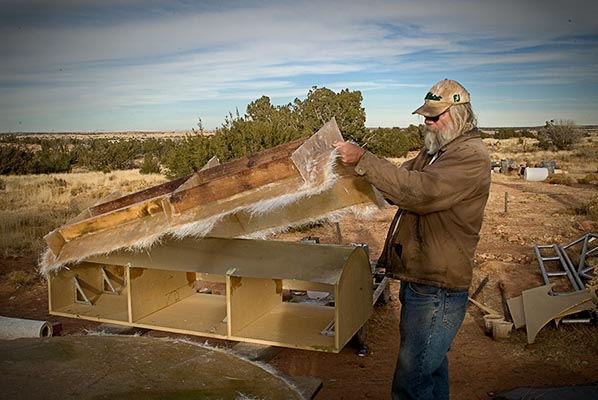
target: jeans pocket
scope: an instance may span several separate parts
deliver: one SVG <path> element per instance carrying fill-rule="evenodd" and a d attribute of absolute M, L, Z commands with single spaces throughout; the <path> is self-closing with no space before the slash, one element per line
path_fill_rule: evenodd
<path fill-rule="evenodd" d="M 409 287 L 413 293 L 419 296 L 426 297 L 432 297 L 436 298 L 438 295 L 441 289 L 437 287 L 432 286 L 413 282 L 409 282 Z"/>

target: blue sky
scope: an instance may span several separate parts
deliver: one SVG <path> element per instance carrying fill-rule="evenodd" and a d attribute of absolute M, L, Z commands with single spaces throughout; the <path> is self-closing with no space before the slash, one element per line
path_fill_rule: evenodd
<path fill-rule="evenodd" d="M 579 124 L 598 124 L 598 0 L 420 0 L 316 1 L 66 0 L 0 0 L 0 132 L 37 131 L 186 130 L 195 127 L 200 117 L 206 130 L 221 126 L 229 112 L 244 114 L 247 104 L 266 94 L 274 105 L 285 105 L 296 98 L 304 99 L 312 86 L 361 91 L 369 127 L 405 126 L 422 123 L 421 118 L 410 113 L 420 105 L 429 87 L 443 78 L 457 79 L 470 91 L 480 126 L 536 126 L 550 119 L 571 120 Z"/>

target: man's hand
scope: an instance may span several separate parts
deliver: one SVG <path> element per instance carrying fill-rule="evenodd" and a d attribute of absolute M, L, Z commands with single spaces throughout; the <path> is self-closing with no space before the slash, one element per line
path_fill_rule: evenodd
<path fill-rule="evenodd" d="M 340 156 L 341 161 L 346 164 L 352 165 L 357 164 L 363 155 L 367 151 L 355 144 L 343 141 L 339 141 L 334 143 L 333 144 Z"/>

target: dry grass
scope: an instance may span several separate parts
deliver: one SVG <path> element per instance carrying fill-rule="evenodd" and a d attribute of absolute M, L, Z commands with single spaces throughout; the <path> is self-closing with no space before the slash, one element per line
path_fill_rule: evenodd
<path fill-rule="evenodd" d="M 598 222 L 598 197 L 594 197 L 594 198 L 587 202 L 575 208 L 575 214 L 580 215 L 587 215 L 591 219 Z"/>
<path fill-rule="evenodd" d="M 4 279 L 7 284 L 12 287 L 16 288 L 26 286 L 32 286 L 40 281 L 40 276 L 32 271 L 26 271 L 16 270 L 8 273 Z"/>
<path fill-rule="evenodd" d="M 127 171 L 117 171 L 107 174 L 95 172 L 25 176 L 4 176 L 0 178 L 0 257 L 40 254 L 45 248 L 44 235 L 63 224 L 114 191 L 124 195 L 163 183 L 167 180 L 161 175 L 140 175 L 137 169 Z M 526 138 L 501 140 L 485 139 L 489 149 L 492 160 L 511 159 L 518 165 L 533 165 L 544 160 L 557 160 L 557 168 L 567 169 L 569 178 L 555 178 L 568 180 L 554 183 L 571 184 L 576 181 L 583 184 L 595 184 L 598 167 L 598 160 L 595 156 L 598 152 L 598 132 L 594 131 L 571 150 L 558 152 L 538 151 L 535 140 Z M 405 158 L 391 160 L 397 164 L 414 156 L 414 151 Z"/>
<path fill-rule="evenodd" d="M 43 236 L 64 223 L 109 194 L 116 191 L 123 195 L 144 189 L 166 181 L 161 175 L 141 175 L 136 169 L 127 171 L 117 171 L 107 174 L 96 172 L 69 174 L 34 175 L 26 176 L 3 176 L 0 192 L 0 256 L 4 257 L 28 254 L 40 254 L 45 247 Z"/>
<path fill-rule="evenodd" d="M 552 184 L 558 184 L 562 185 L 571 186 L 577 183 L 577 180 L 568 174 L 553 174 L 555 175 L 551 175 L 546 178 L 545 182 Z"/>
<path fill-rule="evenodd" d="M 492 139 L 484 139 L 493 161 L 499 161 L 502 159 L 512 159 L 515 165 L 532 167 L 543 161 L 556 161 L 557 169 L 562 169 L 575 176 L 575 178 L 580 178 L 588 174 L 598 172 L 598 159 L 595 154 L 598 154 L 598 131 L 590 131 L 589 136 L 585 137 L 570 150 L 564 151 L 554 151 L 542 150 L 537 147 L 537 140 L 530 138 L 514 138 L 502 140 Z"/>
<path fill-rule="evenodd" d="M 578 180 L 579 183 L 583 184 L 587 184 L 598 185 L 598 172 L 594 173 L 590 173 L 579 179 Z"/>

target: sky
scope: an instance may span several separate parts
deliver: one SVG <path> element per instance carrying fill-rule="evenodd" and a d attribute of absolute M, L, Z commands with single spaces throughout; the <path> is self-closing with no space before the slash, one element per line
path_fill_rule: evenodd
<path fill-rule="evenodd" d="M 0 0 L 0 132 L 82 132 L 142 130 L 189 130 L 196 127 L 200 118 L 204 129 L 219 128 L 230 113 L 244 115 L 248 103 L 267 95 L 273 105 L 285 105 L 297 98 L 303 101 L 312 87 L 362 92 L 367 127 L 403 127 L 424 122 L 420 116 L 410 114 L 421 105 L 430 86 L 444 78 L 457 80 L 468 89 L 480 127 L 539 126 L 550 120 L 569 120 L 581 125 L 598 124 L 598 0 L 385 0 L 349 1 L 221 0 Z"/>

